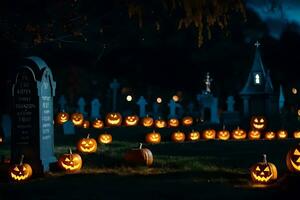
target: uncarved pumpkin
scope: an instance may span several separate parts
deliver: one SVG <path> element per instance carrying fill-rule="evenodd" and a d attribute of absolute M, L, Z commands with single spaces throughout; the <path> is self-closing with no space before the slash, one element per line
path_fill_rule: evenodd
<path fill-rule="evenodd" d="M 134 148 L 127 151 L 124 156 L 125 161 L 131 164 L 135 164 L 142 165 L 151 166 L 153 163 L 153 156 L 151 151 L 147 148 L 142 148 L 142 144 L 141 142 L 139 148 Z"/>

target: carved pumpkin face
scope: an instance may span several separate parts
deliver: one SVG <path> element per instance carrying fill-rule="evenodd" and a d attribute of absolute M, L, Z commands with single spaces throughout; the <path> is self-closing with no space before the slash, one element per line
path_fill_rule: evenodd
<path fill-rule="evenodd" d="M 108 144 L 112 142 L 112 135 L 107 133 L 103 133 L 105 134 L 100 134 L 98 140 L 99 142 L 104 144 Z"/>
<path fill-rule="evenodd" d="M 251 130 L 249 133 L 249 139 L 254 140 L 260 139 L 261 135 L 260 131 L 256 130 Z"/>
<path fill-rule="evenodd" d="M 168 120 L 168 123 L 169 127 L 178 127 L 179 125 L 179 120 L 175 118 L 172 118 Z"/>
<path fill-rule="evenodd" d="M 188 134 L 188 139 L 192 141 L 196 141 L 200 139 L 200 133 L 201 132 L 195 131 L 194 130 Z"/>
<path fill-rule="evenodd" d="M 125 119 L 125 124 L 128 126 L 136 126 L 138 124 L 139 118 L 137 115 L 130 115 L 132 116 L 127 116 Z"/>
<path fill-rule="evenodd" d="M 271 131 L 269 131 L 265 133 L 265 139 L 266 139 L 270 140 L 275 138 L 276 136 L 275 132 Z"/>
<path fill-rule="evenodd" d="M 242 129 L 241 129 L 238 127 L 237 129 L 233 130 L 232 136 L 233 138 L 238 140 L 241 139 L 245 139 L 247 137 L 247 133 Z"/>
<path fill-rule="evenodd" d="M 17 181 L 24 181 L 28 179 L 32 176 L 32 169 L 30 165 L 25 163 L 24 164 L 20 164 L 12 165 L 9 170 L 9 176 L 12 180 Z"/>
<path fill-rule="evenodd" d="M 120 126 L 122 122 L 122 117 L 120 113 L 108 113 L 106 117 L 106 124 L 109 126 Z"/>
<path fill-rule="evenodd" d="M 219 131 L 218 131 L 217 135 L 218 139 L 223 140 L 228 140 L 230 137 L 230 132 L 227 130 L 221 130 Z"/>
<path fill-rule="evenodd" d="M 154 131 L 152 132 L 147 134 L 145 138 L 145 141 L 148 143 L 157 144 L 161 142 L 161 137 L 160 133 L 158 133 Z"/>
<path fill-rule="evenodd" d="M 166 120 L 165 122 L 163 119 L 158 119 L 156 120 L 155 121 L 155 126 L 158 128 L 163 128 L 167 126 Z"/>
<path fill-rule="evenodd" d="M 74 113 L 71 115 L 71 119 L 74 125 L 77 126 L 81 126 L 84 120 L 84 118 L 82 114 L 80 113 Z"/>
<path fill-rule="evenodd" d="M 267 184 L 277 179 L 277 170 L 276 166 L 272 163 L 270 163 L 265 160 L 265 161 L 257 163 L 250 168 L 251 177 L 253 182 L 261 184 Z"/>
<path fill-rule="evenodd" d="M 68 172 L 75 172 L 80 170 L 82 166 L 82 160 L 80 155 L 78 154 L 72 154 L 71 150 L 69 154 L 63 154 L 63 155 L 59 157 L 58 161 L 58 165 L 64 170 Z"/>
<path fill-rule="evenodd" d="M 291 149 L 288 153 L 286 159 L 286 163 L 288 168 L 291 172 L 295 172 L 300 173 L 300 143 L 299 145 Z"/>
<path fill-rule="evenodd" d="M 96 152 L 97 148 L 97 143 L 95 139 L 91 138 L 90 139 L 88 134 L 87 138 L 84 138 L 80 139 L 77 145 L 77 149 L 81 152 L 87 153 L 91 153 Z"/>
<path fill-rule="evenodd" d="M 144 117 L 142 121 L 144 127 L 151 127 L 153 125 L 154 121 L 152 117 L 146 116 L 148 117 Z"/>
<path fill-rule="evenodd" d="M 279 130 L 277 133 L 277 135 L 279 139 L 283 139 L 287 138 L 288 134 L 287 131 L 283 130 Z"/>
<path fill-rule="evenodd" d="M 206 139 L 215 139 L 216 135 L 216 131 L 213 129 L 208 129 L 203 132 L 203 137 Z"/>
<path fill-rule="evenodd" d="M 187 116 L 183 118 L 182 121 L 182 125 L 185 126 L 191 126 L 193 123 L 193 118 L 191 116 Z"/>
<path fill-rule="evenodd" d="M 69 114 L 65 112 L 61 112 L 57 114 L 57 118 L 56 121 L 58 124 L 63 124 L 69 120 Z"/>
<path fill-rule="evenodd" d="M 90 122 L 86 120 L 85 120 L 82 125 L 83 128 L 86 129 L 90 127 Z"/>
<path fill-rule="evenodd" d="M 293 134 L 294 138 L 299 139 L 300 139 L 300 131 L 295 131 Z"/>
<path fill-rule="evenodd" d="M 172 141 L 177 142 L 183 142 L 185 139 L 185 134 L 182 132 L 178 131 L 173 133 L 172 132 L 171 139 Z"/>
<path fill-rule="evenodd" d="M 250 124 L 252 128 L 252 129 L 259 130 L 264 130 L 266 127 L 266 121 L 267 121 L 265 117 L 261 116 L 253 116 L 251 119 Z"/>
<path fill-rule="evenodd" d="M 93 128 L 98 129 L 100 129 L 104 127 L 104 125 L 103 121 L 99 119 L 95 119 L 92 124 Z"/>

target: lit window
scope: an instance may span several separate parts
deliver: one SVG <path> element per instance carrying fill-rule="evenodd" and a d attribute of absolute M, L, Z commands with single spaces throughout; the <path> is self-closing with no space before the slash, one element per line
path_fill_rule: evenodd
<path fill-rule="evenodd" d="M 254 79 L 255 84 L 261 84 L 260 74 L 259 76 L 259 74 L 255 74 L 255 81 Z"/>

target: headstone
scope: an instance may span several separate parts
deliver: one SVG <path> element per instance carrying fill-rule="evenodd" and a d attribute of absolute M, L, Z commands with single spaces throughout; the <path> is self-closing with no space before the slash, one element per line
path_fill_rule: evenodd
<path fill-rule="evenodd" d="M 234 112 L 234 107 L 235 101 L 233 96 L 229 96 L 227 99 L 226 104 L 227 102 L 227 112 Z"/>
<path fill-rule="evenodd" d="M 86 103 L 83 97 L 80 97 L 77 104 L 78 106 L 78 110 L 76 110 L 84 115 L 85 118 L 87 116 L 87 112 L 85 111 L 85 107 Z"/>
<path fill-rule="evenodd" d="M 204 119 L 205 110 L 208 110 L 210 113 L 210 117 L 209 122 L 212 123 L 219 123 L 218 106 L 218 99 L 211 94 L 204 93 L 202 94 L 198 94 L 197 96 L 197 100 L 200 106 L 200 108 L 201 118 Z"/>
<path fill-rule="evenodd" d="M 74 124 L 70 121 L 68 121 L 64 123 L 63 126 L 63 131 L 64 135 L 74 135 L 75 133 L 75 129 Z"/>
<path fill-rule="evenodd" d="M 97 117 L 97 119 L 101 118 L 100 112 L 101 104 L 99 100 L 99 99 L 96 98 L 92 100 L 91 103 L 91 119 L 96 119 Z"/>
<path fill-rule="evenodd" d="M 110 85 L 111 90 L 112 88 L 113 98 L 112 111 L 113 111 L 115 112 L 117 108 L 117 92 L 120 87 L 120 85 L 116 79 L 115 78 L 111 84 Z"/>
<path fill-rule="evenodd" d="M 177 113 L 176 115 L 176 110 L 178 107 L 177 103 L 172 99 L 171 99 L 168 105 L 169 107 L 169 113 L 168 118 L 178 118 Z"/>
<path fill-rule="evenodd" d="M 1 126 L 3 130 L 4 138 L 5 136 L 6 140 L 8 140 L 12 137 L 11 136 L 12 123 L 10 115 L 4 114 L 3 116 L 2 114 Z"/>
<path fill-rule="evenodd" d="M 154 119 L 158 119 L 160 115 L 159 108 L 160 106 L 157 102 L 153 102 L 152 107 L 152 115 Z"/>
<path fill-rule="evenodd" d="M 190 102 L 188 105 L 188 113 L 189 115 L 193 115 L 194 113 L 194 107 L 195 107 L 193 102 Z"/>
<path fill-rule="evenodd" d="M 142 95 L 137 102 L 136 104 L 139 106 L 139 116 L 141 117 L 145 117 L 147 115 L 146 112 L 146 105 L 148 104 L 144 97 Z"/>
<path fill-rule="evenodd" d="M 22 155 L 24 155 L 24 162 L 28 163 L 32 166 L 34 174 L 38 174 L 49 171 L 50 164 L 56 162 L 56 159 L 54 155 L 54 143 L 53 120 L 53 97 L 55 94 L 56 83 L 53 81 L 52 72 L 45 62 L 40 57 L 30 57 L 25 59 L 20 67 L 17 71 L 16 78 L 12 88 L 12 94 L 13 98 L 12 107 L 12 123 L 11 150 L 11 157 L 12 163 L 18 163 Z"/>
<path fill-rule="evenodd" d="M 67 102 L 65 96 L 63 95 L 61 95 L 58 101 L 60 111 L 66 111 L 66 107 L 65 106 Z"/>

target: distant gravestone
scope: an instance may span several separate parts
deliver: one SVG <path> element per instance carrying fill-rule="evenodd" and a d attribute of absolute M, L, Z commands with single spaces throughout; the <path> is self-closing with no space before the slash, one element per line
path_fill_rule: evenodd
<path fill-rule="evenodd" d="M 63 126 L 63 134 L 66 135 L 74 135 L 75 133 L 75 129 L 74 124 L 70 121 L 68 121 L 64 123 Z"/>
<path fill-rule="evenodd" d="M 65 106 L 67 103 L 66 99 L 64 95 L 61 95 L 58 101 L 60 111 L 66 111 L 66 106 Z"/>
<path fill-rule="evenodd" d="M 4 138 L 6 138 L 6 141 L 8 138 L 8 141 L 11 137 L 12 122 L 11 119 L 10 115 L 4 114 L 3 116 L 2 114 L 1 125 L 1 126 L 3 130 Z"/>
<path fill-rule="evenodd" d="M 22 155 L 24 155 L 24 162 L 28 163 L 32 166 L 34 174 L 38 174 L 49 171 L 50 163 L 56 162 L 56 159 L 54 155 L 54 143 L 53 120 L 53 97 L 55 94 L 56 83 L 53 81 L 52 72 L 45 62 L 40 57 L 29 57 L 24 60 L 21 66 L 17 71 L 16 78 L 12 88 L 12 93 L 13 99 L 12 106 L 12 124 L 13 124 L 11 140 L 11 157 L 12 163 L 18 163 Z"/>
<path fill-rule="evenodd" d="M 188 108 L 188 113 L 189 115 L 193 115 L 194 113 L 194 107 L 195 107 L 193 102 L 190 102 L 188 105 L 187 110 Z"/>
<path fill-rule="evenodd" d="M 116 79 L 115 78 L 111 84 L 110 82 L 110 87 L 112 91 L 113 95 L 113 98 L 112 111 L 116 111 L 117 107 L 117 92 L 120 87 L 120 85 Z"/>
<path fill-rule="evenodd" d="M 229 96 L 227 99 L 226 104 L 227 102 L 227 112 L 234 112 L 234 107 L 235 101 L 233 96 Z"/>
<path fill-rule="evenodd" d="M 157 119 L 160 115 L 159 108 L 159 104 L 157 102 L 153 102 L 152 107 L 152 114 L 155 119 Z"/>
<path fill-rule="evenodd" d="M 97 119 L 101 118 L 100 112 L 101 104 L 99 100 L 99 99 L 96 98 L 92 100 L 91 103 L 91 119 L 96 119 L 97 117 Z"/>
<path fill-rule="evenodd" d="M 146 105 L 148 104 L 144 97 L 142 96 L 141 96 L 136 104 L 139 106 L 139 116 L 141 117 L 145 117 L 147 115 L 146 112 Z"/>
<path fill-rule="evenodd" d="M 178 118 L 178 115 L 176 114 L 176 110 L 178 107 L 177 103 L 172 99 L 171 99 L 168 105 L 169 107 L 169 113 L 168 118 Z"/>
<path fill-rule="evenodd" d="M 76 110 L 84 115 L 85 118 L 87 116 L 87 112 L 85 111 L 85 107 L 86 103 L 83 97 L 80 97 L 77 104 L 78 106 L 78 110 Z"/>

